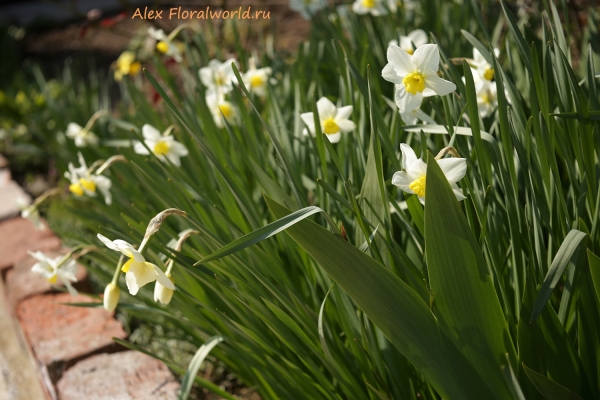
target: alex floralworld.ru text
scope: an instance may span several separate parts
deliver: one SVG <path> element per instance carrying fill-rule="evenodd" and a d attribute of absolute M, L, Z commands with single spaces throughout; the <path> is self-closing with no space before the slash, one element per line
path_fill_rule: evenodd
<path fill-rule="evenodd" d="M 211 11 L 208 5 L 206 9 L 198 10 L 182 10 L 181 7 L 174 7 L 169 9 L 168 19 L 184 19 L 182 20 L 196 19 L 270 19 L 270 11 L 257 11 L 251 12 L 251 8 L 249 5 L 243 12 L 241 5 L 238 10 L 223 10 Z M 144 10 L 137 8 L 132 17 L 132 19 L 138 18 L 141 19 L 150 19 L 154 20 L 159 19 L 167 19 L 167 15 L 162 16 L 165 10 L 148 10 L 148 7 L 144 7 Z"/>

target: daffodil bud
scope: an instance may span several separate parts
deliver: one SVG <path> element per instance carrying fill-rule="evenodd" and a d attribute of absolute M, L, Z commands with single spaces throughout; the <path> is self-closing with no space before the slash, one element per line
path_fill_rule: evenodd
<path fill-rule="evenodd" d="M 164 286 L 159 282 L 157 281 L 155 285 L 154 296 L 154 301 L 159 302 L 164 305 L 168 305 L 173 297 L 174 290 L 169 289 Z M 171 274 L 167 274 L 167 276 L 174 284 L 174 280 L 171 276 Z"/>
<path fill-rule="evenodd" d="M 104 297 L 103 301 L 105 310 L 110 311 L 114 311 L 119 301 L 120 294 L 120 290 L 115 283 L 109 283 L 106 287 L 104 293 Z"/>
<path fill-rule="evenodd" d="M 149 223 L 144 238 L 148 238 L 159 230 L 161 225 L 168 216 L 173 215 L 177 215 L 185 217 L 188 215 L 184 211 L 174 208 L 166 209 L 155 216 Z"/>

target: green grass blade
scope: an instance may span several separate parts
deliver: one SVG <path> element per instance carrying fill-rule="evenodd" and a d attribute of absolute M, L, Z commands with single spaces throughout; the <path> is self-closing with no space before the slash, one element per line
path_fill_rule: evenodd
<path fill-rule="evenodd" d="M 213 336 L 206 341 L 198 350 L 194 355 L 189 365 L 185 375 L 182 381 L 181 387 L 179 395 L 179 400 L 187 400 L 190 394 L 194 378 L 196 377 L 203 361 L 214 347 L 225 339 L 221 336 Z"/>
<path fill-rule="evenodd" d="M 544 308 L 546 303 L 550 297 L 568 264 L 579 249 L 582 242 L 587 236 L 583 232 L 573 229 L 569 233 L 561 245 L 551 265 L 545 278 L 535 303 L 533 309 L 530 321 L 533 322 Z"/>

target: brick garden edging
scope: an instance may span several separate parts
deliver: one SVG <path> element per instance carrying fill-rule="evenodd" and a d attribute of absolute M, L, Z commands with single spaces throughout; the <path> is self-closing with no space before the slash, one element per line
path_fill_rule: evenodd
<path fill-rule="evenodd" d="M 3 168 L 0 172 L 0 298 L 0 400 L 73 400 L 77 399 L 106 400 L 175 399 L 180 386 L 166 366 L 161 362 L 147 355 L 133 351 L 127 351 L 113 342 L 112 337 L 125 338 L 126 334 L 120 322 L 114 318 L 114 312 L 108 312 L 101 308 L 88 308 L 67 306 L 59 303 L 91 301 L 85 296 L 72 296 L 68 293 L 55 293 L 46 279 L 30 271 L 35 261 L 26 252 L 39 250 L 55 255 L 66 252 L 59 238 L 48 228 L 39 232 L 30 221 L 17 216 L 16 198 L 27 196 L 10 177 L 10 172 Z M 78 266 L 77 276 L 79 281 L 74 287 L 87 291 L 87 273 L 83 267 Z"/>

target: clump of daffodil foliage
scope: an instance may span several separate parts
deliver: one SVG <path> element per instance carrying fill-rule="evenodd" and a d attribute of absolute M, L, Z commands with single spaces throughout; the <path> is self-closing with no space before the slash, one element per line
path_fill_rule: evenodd
<path fill-rule="evenodd" d="M 595 399 L 600 397 L 600 183 L 599 10 L 590 4 L 582 26 L 551 2 L 535 2 L 535 8 L 488 1 L 482 10 L 475 1 L 390 2 L 382 0 L 358 0 L 334 7 L 323 1 L 290 2 L 312 25 L 311 35 L 291 56 L 277 52 L 278 37 L 265 30 L 256 44 L 240 36 L 239 22 L 227 21 L 219 31 L 209 23 L 183 25 L 170 32 L 152 27 L 116 60 L 111 72 L 123 96 L 112 108 L 105 104 L 58 127 L 60 142 L 71 151 L 57 154 L 65 173 L 61 200 L 69 197 L 72 216 L 85 226 L 86 236 L 63 234 L 72 244 L 96 246 L 79 259 L 106 288 L 101 308 L 135 313 L 147 323 L 177 327 L 170 334 L 209 353 L 265 399 Z M 182 365 L 163 357 L 170 367 L 193 378 L 199 364 Z M 197 383 L 225 398 L 234 398 L 226 390 L 197 377 Z M 44 276 L 72 280 L 51 261 Z M 23 206 L 25 216 L 39 220 L 36 203 Z"/>

